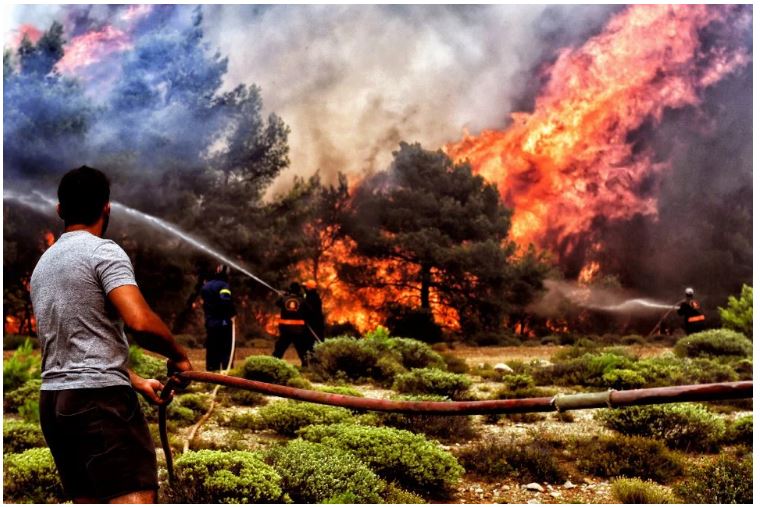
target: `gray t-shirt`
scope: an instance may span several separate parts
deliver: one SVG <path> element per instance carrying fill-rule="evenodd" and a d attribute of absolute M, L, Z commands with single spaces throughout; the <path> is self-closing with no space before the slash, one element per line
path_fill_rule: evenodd
<path fill-rule="evenodd" d="M 124 285 L 136 285 L 133 267 L 126 253 L 115 242 L 100 238 L 86 231 L 66 232 L 42 255 L 31 277 L 31 295 L 42 352 L 42 390 L 93 388 L 130 384 L 127 368 L 128 362 L 128 344 L 123 328 L 123 322 L 115 308 L 106 297 L 111 290 Z"/>

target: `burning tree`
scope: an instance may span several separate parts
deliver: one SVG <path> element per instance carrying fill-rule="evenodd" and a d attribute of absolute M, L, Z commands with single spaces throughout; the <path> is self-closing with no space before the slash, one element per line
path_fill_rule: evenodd
<path fill-rule="evenodd" d="M 414 300 L 421 313 L 430 315 L 434 302 L 456 309 L 462 327 L 471 330 L 496 330 L 514 303 L 522 303 L 541 287 L 543 269 L 537 261 L 518 274 L 514 261 L 516 246 L 507 239 L 511 215 L 501 202 L 497 188 L 474 174 L 467 163 L 454 164 L 442 151 L 426 151 L 418 144 L 402 143 L 389 169 L 361 182 L 353 195 L 350 208 L 341 220 L 342 229 L 355 243 L 355 253 L 375 262 L 342 267 L 342 275 L 354 285 L 381 287 L 416 293 Z M 518 279 L 527 293 L 518 295 L 513 285 Z M 395 276 L 386 277 L 389 265 Z M 411 306 L 411 298 L 403 304 Z"/>

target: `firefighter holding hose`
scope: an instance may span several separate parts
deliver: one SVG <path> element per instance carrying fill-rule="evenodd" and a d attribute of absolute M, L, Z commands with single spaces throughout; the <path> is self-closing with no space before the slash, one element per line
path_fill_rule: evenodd
<path fill-rule="evenodd" d="M 225 266 L 218 266 L 216 271 L 202 287 L 201 292 L 205 317 L 205 325 L 207 333 L 206 344 L 206 371 L 224 370 L 228 366 L 232 350 L 233 328 L 236 311 L 232 299 L 232 294 L 229 284 L 229 268 Z"/>
<path fill-rule="evenodd" d="M 685 299 L 679 303 L 677 313 L 684 318 L 684 329 L 687 335 L 689 335 L 704 330 L 705 322 L 705 316 L 700 304 L 694 297 L 694 290 L 688 287 L 685 291 Z"/>
<path fill-rule="evenodd" d="M 295 281 L 290 284 L 288 289 L 276 303 L 280 310 L 280 318 L 278 323 L 279 337 L 275 344 L 273 356 L 281 359 L 290 345 L 294 345 L 303 366 L 307 366 L 309 361 L 309 353 L 311 349 L 307 335 L 307 322 L 309 316 L 301 284 Z"/>

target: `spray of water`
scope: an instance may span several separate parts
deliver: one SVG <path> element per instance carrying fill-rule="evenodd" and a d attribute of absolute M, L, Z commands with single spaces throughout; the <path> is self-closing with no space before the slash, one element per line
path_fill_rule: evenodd
<path fill-rule="evenodd" d="M 673 305 L 666 304 L 648 299 L 640 298 L 635 298 L 633 299 L 629 299 L 617 304 L 607 305 L 596 305 L 592 304 L 584 305 L 580 305 L 587 308 L 600 311 L 615 312 L 632 312 L 641 309 L 645 309 L 649 308 L 654 309 L 672 309 Z"/>
<path fill-rule="evenodd" d="M 152 227 L 169 233 L 197 249 L 207 254 L 242 273 L 276 293 L 281 294 L 280 291 L 252 273 L 237 262 L 224 255 L 204 242 L 183 231 L 176 226 L 154 216 L 139 211 L 115 201 L 111 201 L 111 208 L 118 213 L 122 213 L 135 220 Z M 3 200 L 11 200 L 44 214 L 50 214 L 57 207 L 57 201 L 37 191 L 33 191 L 29 194 L 22 194 L 12 190 L 4 189 Z"/>

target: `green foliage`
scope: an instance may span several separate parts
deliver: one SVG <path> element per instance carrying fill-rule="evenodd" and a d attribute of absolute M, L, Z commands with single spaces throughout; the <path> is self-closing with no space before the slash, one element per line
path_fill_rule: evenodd
<path fill-rule="evenodd" d="M 208 411 L 211 401 L 210 395 L 199 393 L 187 393 L 176 396 L 172 402 L 172 404 L 177 404 L 180 406 L 191 409 L 198 417 Z"/>
<path fill-rule="evenodd" d="M 603 374 L 602 379 L 605 384 L 611 388 L 619 390 L 632 389 L 642 388 L 646 383 L 646 379 L 639 373 L 631 369 L 614 369 Z"/>
<path fill-rule="evenodd" d="M 306 440 L 349 451 L 366 463 L 372 470 L 387 481 L 396 483 L 415 492 L 437 496 L 448 495 L 452 490 L 464 471 L 454 457 L 437 444 L 427 440 L 422 436 L 406 431 L 396 429 L 343 424 L 309 426 L 298 433 Z"/>
<path fill-rule="evenodd" d="M 722 357 L 726 356 L 741 357 L 751 357 L 752 353 L 752 342 L 740 333 L 726 329 L 712 329 L 687 336 L 681 339 L 676 343 L 674 351 L 677 356 L 684 357 Z"/>
<path fill-rule="evenodd" d="M 598 387 L 609 387 L 609 381 L 604 379 L 604 375 L 615 370 L 628 369 L 634 364 L 634 360 L 629 357 L 623 352 L 615 350 L 607 350 L 600 352 L 586 352 L 580 356 L 558 361 L 549 367 L 536 370 L 534 377 L 539 385 L 581 386 Z"/>
<path fill-rule="evenodd" d="M 362 392 L 349 386 L 320 386 L 316 390 L 323 392 L 342 395 L 349 396 L 360 397 L 364 397 Z"/>
<path fill-rule="evenodd" d="M 723 438 L 725 431 L 725 423 L 722 418 L 711 413 L 702 405 L 686 403 L 678 404 L 625 407 L 621 409 L 603 410 L 598 411 L 597 415 L 606 427 L 627 435 L 635 435 L 662 439 L 670 448 L 692 451 L 715 450 Z"/>
<path fill-rule="evenodd" d="M 624 504 L 669 504 L 678 503 L 672 493 L 669 489 L 650 480 L 644 481 L 637 478 L 620 478 L 611 482 L 611 490 L 615 499 Z"/>
<path fill-rule="evenodd" d="M 31 379 L 26 381 L 23 385 L 9 392 L 4 392 L 4 410 L 7 412 L 18 412 L 18 409 L 29 399 L 39 399 L 41 384 L 42 383 L 41 379 Z"/>
<path fill-rule="evenodd" d="M 162 380 L 167 378 L 167 370 L 166 361 L 147 354 L 139 347 L 132 344 L 129 348 L 129 364 L 131 369 L 141 377 L 149 379 L 158 379 Z"/>
<path fill-rule="evenodd" d="M 18 413 L 21 418 L 25 421 L 31 423 L 39 423 L 40 417 L 39 397 L 35 397 L 25 400 L 24 402 L 18 409 Z"/>
<path fill-rule="evenodd" d="M 300 377 L 300 374 L 296 367 L 281 359 L 270 356 L 259 355 L 246 357 L 243 367 L 243 375 L 246 379 L 282 385 L 287 385 L 289 381 Z"/>
<path fill-rule="evenodd" d="M 314 424 L 329 424 L 348 421 L 352 417 L 352 413 L 345 408 L 328 406 L 289 400 L 280 400 L 268 404 L 259 410 L 259 428 L 272 430 L 281 435 L 294 436 L 299 429 Z"/>
<path fill-rule="evenodd" d="M 22 421 L 4 419 L 3 424 L 3 453 L 17 453 L 31 448 L 40 447 L 46 447 L 46 442 L 39 425 Z"/>
<path fill-rule="evenodd" d="M 654 480 L 661 483 L 667 482 L 681 475 L 683 467 L 677 455 L 670 451 L 662 442 L 643 437 L 627 436 L 592 438 L 588 440 L 579 440 L 574 443 L 574 454 L 577 458 L 577 463 L 579 470 L 601 477 L 608 478 L 619 476 L 636 477 Z"/>
<path fill-rule="evenodd" d="M 441 356 L 432 350 L 429 345 L 411 339 L 389 337 L 385 328 L 380 327 L 359 340 L 348 337 L 333 338 L 316 345 L 310 368 L 319 376 L 326 379 L 344 378 L 353 382 L 373 381 L 383 385 L 390 385 L 396 374 L 405 372 L 411 368 L 445 368 L 445 364 Z"/>
<path fill-rule="evenodd" d="M 539 439 L 524 441 L 512 440 L 499 440 L 495 441 L 488 439 L 466 447 L 459 451 L 458 458 L 468 472 L 491 478 L 504 478 L 512 476 L 526 482 L 544 482 L 555 483 L 564 480 L 565 476 L 553 451 L 547 444 Z"/>
<path fill-rule="evenodd" d="M 441 356 L 444 361 L 446 366 L 446 370 L 452 373 L 467 374 L 469 371 L 469 366 L 465 360 L 453 354 L 442 353 Z"/>
<path fill-rule="evenodd" d="M 273 468 L 265 463 L 254 453 L 243 451 L 224 451 L 203 450 L 185 452 L 177 458 L 174 465 L 176 481 L 167 494 L 173 503 L 283 503 L 287 498 L 281 489 L 281 477 Z"/>
<path fill-rule="evenodd" d="M 721 360 L 702 357 L 692 359 L 688 358 L 679 358 L 669 354 L 664 356 L 639 360 L 631 366 L 631 369 L 643 377 L 645 382 L 642 387 L 655 387 L 733 381 L 737 380 L 738 376 L 733 365 L 725 362 L 725 359 Z"/>
<path fill-rule="evenodd" d="M 536 387 L 533 379 L 530 375 L 522 373 L 507 374 L 502 377 L 503 385 L 496 395 L 497 399 L 516 399 L 538 397 L 551 395 L 547 390 Z"/>
<path fill-rule="evenodd" d="M 740 504 L 753 504 L 753 472 L 752 468 L 753 459 L 751 453 L 742 459 L 728 454 L 722 454 L 715 461 L 699 467 L 692 472 L 685 482 L 676 487 L 676 492 L 686 503 L 717 504 L 735 503 Z"/>
<path fill-rule="evenodd" d="M 410 372 L 397 375 L 393 384 L 393 389 L 401 393 L 418 394 L 430 394 L 434 395 L 445 396 L 451 399 L 458 400 L 465 398 L 469 389 L 471 382 L 467 376 L 443 371 L 438 369 L 430 368 L 413 368 Z"/>
<path fill-rule="evenodd" d="M 34 352 L 32 341 L 27 338 L 22 345 L 18 347 L 11 357 L 3 361 L 3 391 L 8 392 L 18 388 L 25 384 L 29 379 L 40 378 L 41 370 L 41 360 L 39 354 Z"/>
<path fill-rule="evenodd" d="M 393 484 L 387 484 L 385 489 L 382 495 L 385 503 L 398 505 L 401 504 L 425 504 L 428 502 L 421 497 L 415 494 Z"/>
<path fill-rule="evenodd" d="M 64 494 L 52 455 L 48 448 L 42 447 L 27 450 L 19 454 L 3 454 L 3 492 L 5 502 L 60 503 L 64 502 Z"/>
<path fill-rule="evenodd" d="M 260 393 L 243 389 L 232 388 L 228 387 L 224 387 L 220 389 L 221 399 L 225 404 L 230 403 L 243 406 L 258 406 L 266 404 L 267 401 L 265 397 Z"/>
<path fill-rule="evenodd" d="M 320 444 L 296 439 L 283 446 L 274 447 L 267 455 L 267 460 L 282 477 L 282 488 L 288 493 L 292 500 L 298 503 L 318 503 L 338 498 L 353 503 L 380 503 L 382 499 L 380 494 L 385 488 L 385 484 L 358 458 L 347 451 Z"/>
<path fill-rule="evenodd" d="M 753 443 L 753 415 L 749 414 L 738 418 L 730 424 L 726 432 L 726 443 L 745 445 L 751 447 Z"/>
<path fill-rule="evenodd" d="M 720 316 L 723 327 L 729 329 L 736 331 L 751 339 L 753 338 L 753 287 L 743 284 L 739 300 L 734 296 L 729 296 L 726 308 L 718 307 L 718 312 Z"/>

